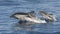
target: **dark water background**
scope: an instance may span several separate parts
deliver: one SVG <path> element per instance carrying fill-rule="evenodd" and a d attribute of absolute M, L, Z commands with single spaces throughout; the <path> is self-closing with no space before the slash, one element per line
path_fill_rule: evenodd
<path fill-rule="evenodd" d="M 0 0 L 0 34 L 59 34 L 60 31 L 60 0 Z M 11 15 L 12 15 L 13 13 L 15 13 L 15 12 L 30 12 L 31 10 L 34 10 L 35 12 L 38 12 L 39 10 L 43 10 L 50 13 L 53 13 L 54 15 L 56 15 L 57 18 L 57 22 L 55 22 L 51 24 L 35 24 L 35 25 L 30 26 L 29 28 L 23 28 L 23 27 L 21 28 L 20 26 L 16 26 L 18 22 L 18 20 L 14 19 L 13 18 L 10 18 Z M 28 29 L 31 28 L 31 31 Z M 23 28 L 23 29 L 22 28 Z"/>

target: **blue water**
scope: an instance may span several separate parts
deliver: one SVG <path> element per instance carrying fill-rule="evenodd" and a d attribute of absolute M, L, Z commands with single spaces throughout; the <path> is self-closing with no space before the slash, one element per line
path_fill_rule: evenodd
<path fill-rule="evenodd" d="M 60 30 L 60 0 L 0 0 L 0 34 L 59 34 Z M 39 10 L 43 10 L 47 12 L 52 13 L 55 15 L 56 15 L 57 19 L 57 22 L 53 22 L 52 24 L 48 23 L 49 24 L 37 24 L 27 27 L 23 27 L 19 26 L 18 21 L 17 19 L 11 18 L 10 17 L 13 13 L 20 12 L 30 12 L 32 10 L 36 12 L 41 11 Z"/>

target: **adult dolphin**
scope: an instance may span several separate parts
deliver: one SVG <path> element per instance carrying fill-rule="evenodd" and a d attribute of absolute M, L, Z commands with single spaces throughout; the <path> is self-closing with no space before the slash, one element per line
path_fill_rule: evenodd
<path fill-rule="evenodd" d="M 24 12 L 16 13 L 15 13 L 11 16 L 9 16 L 17 19 L 20 20 L 20 24 L 22 24 L 23 21 L 29 21 L 35 23 L 46 23 L 46 21 L 44 20 L 42 20 L 36 16 L 35 17 L 35 12 L 33 11 L 25 13 Z"/>

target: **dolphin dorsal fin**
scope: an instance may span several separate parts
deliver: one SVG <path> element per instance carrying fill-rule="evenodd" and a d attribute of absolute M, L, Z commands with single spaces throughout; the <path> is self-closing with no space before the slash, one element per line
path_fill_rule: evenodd
<path fill-rule="evenodd" d="M 34 14 L 36 12 L 32 11 L 30 12 L 28 13 L 30 14 Z"/>
<path fill-rule="evenodd" d="M 28 16 L 31 17 L 35 17 L 35 13 L 36 12 L 32 11 L 28 13 Z"/>
<path fill-rule="evenodd" d="M 40 14 L 43 14 L 47 15 L 48 13 L 44 11 L 40 11 Z"/>

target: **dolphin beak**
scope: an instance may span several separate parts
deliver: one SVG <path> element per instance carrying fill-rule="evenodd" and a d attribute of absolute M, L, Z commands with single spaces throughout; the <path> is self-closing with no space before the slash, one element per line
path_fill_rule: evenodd
<path fill-rule="evenodd" d="M 14 18 L 14 15 L 11 15 L 10 18 Z"/>
<path fill-rule="evenodd" d="M 10 18 L 12 18 L 19 19 L 13 15 L 11 15 Z"/>

